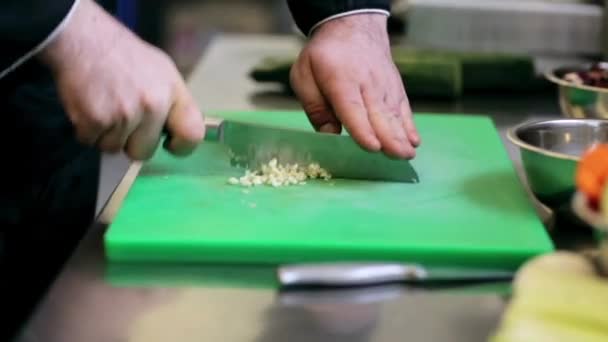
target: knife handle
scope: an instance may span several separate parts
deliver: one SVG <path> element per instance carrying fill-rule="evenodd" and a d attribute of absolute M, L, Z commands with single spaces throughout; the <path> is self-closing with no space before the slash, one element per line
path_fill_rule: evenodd
<path fill-rule="evenodd" d="M 205 120 L 206 129 L 213 128 L 217 129 L 220 125 L 223 120 L 219 118 L 213 117 L 206 117 Z M 167 127 L 166 123 L 162 128 L 161 135 L 162 136 L 166 137 L 165 138 L 163 145 L 163 146 L 167 147 L 170 142 L 172 138 L 172 137 L 171 133 Z"/>
<path fill-rule="evenodd" d="M 425 279 L 428 275 L 426 270 L 421 266 L 413 264 L 369 263 L 328 263 L 326 264 L 314 264 L 288 265 L 280 267 L 277 273 L 280 284 L 284 286 L 356 286 L 376 284 L 391 282 L 399 282 Z"/>

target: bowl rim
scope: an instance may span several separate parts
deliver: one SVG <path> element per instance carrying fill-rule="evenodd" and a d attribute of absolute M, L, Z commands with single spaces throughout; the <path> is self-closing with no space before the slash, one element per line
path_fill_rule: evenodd
<path fill-rule="evenodd" d="M 567 67 L 559 67 L 544 73 L 545 78 L 550 81 L 561 86 L 566 87 L 573 88 L 590 91 L 598 93 L 608 94 L 608 88 L 602 88 L 593 86 L 585 85 L 581 85 L 575 84 L 571 82 L 566 81 L 562 78 L 557 76 L 556 74 L 558 70 L 565 70 Z"/>
<path fill-rule="evenodd" d="M 578 162 L 582 158 L 579 156 L 575 156 L 559 152 L 552 151 L 535 146 L 524 141 L 517 136 L 517 132 L 523 127 L 546 123 L 557 122 L 595 122 L 599 121 L 604 122 L 608 122 L 608 120 L 596 119 L 569 119 L 555 118 L 557 119 L 537 120 L 527 121 L 510 128 L 506 131 L 506 135 L 509 141 L 518 147 L 548 156 L 564 160 L 568 160 Z"/>

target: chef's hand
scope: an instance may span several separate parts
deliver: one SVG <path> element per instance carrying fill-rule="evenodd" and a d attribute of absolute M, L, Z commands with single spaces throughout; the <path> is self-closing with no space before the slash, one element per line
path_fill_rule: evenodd
<path fill-rule="evenodd" d="M 137 160 L 149 159 L 158 147 L 162 129 L 165 124 L 172 136 L 169 146 L 164 146 L 174 154 L 180 156 L 189 154 L 203 138 L 205 133 L 203 117 L 174 64 L 166 54 L 140 39 L 117 21 L 92 0 L 82 0 L 65 28 L 40 56 L 52 69 L 56 78 L 59 93 L 67 113 L 73 124 L 78 138 L 82 143 L 98 146 L 102 151 L 113 152 L 124 151 L 131 158 Z"/>
<path fill-rule="evenodd" d="M 358 14 L 343 17 L 326 22 L 316 29 L 292 68 L 290 77 L 292 87 L 311 123 L 318 131 L 330 133 L 339 133 L 343 124 L 352 137 L 364 148 L 371 151 L 381 150 L 389 156 L 410 159 L 415 156 L 415 149 L 420 143 L 420 138 L 414 124 L 408 99 L 403 86 L 403 82 L 392 58 L 386 26 L 387 20 L 386 16 L 381 14 Z"/>

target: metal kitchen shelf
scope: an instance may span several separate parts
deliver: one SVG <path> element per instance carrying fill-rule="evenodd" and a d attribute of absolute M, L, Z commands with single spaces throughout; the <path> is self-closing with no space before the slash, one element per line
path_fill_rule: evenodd
<path fill-rule="evenodd" d="M 434 48 L 446 48 L 460 50 L 521 52 L 537 55 L 580 56 L 592 56 L 599 55 L 608 48 L 603 42 L 603 33 L 606 20 L 604 7 L 596 1 L 538 0 L 408 0 L 407 9 L 400 14 L 407 22 L 407 33 L 405 42 L 418 46 Z"/>

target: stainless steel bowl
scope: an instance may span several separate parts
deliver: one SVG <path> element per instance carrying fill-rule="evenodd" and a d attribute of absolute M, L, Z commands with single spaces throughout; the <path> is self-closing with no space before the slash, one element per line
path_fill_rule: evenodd
<path fill-rule="evenodd" d="M 545 76 L 548 80 L 557 85 L 558 89 L 558 99 L 560 108 L 563 116 L 567 118 L 573 118 L 608 119 L 608 89 L 575 84 L 571 82 L 564 80 L 563 76 L 570 72 L 588 70 L 585 65 L 576 67 L 561 67 L 545 74 Z"/>
<path fill-rule="evenodd" d="M 575 191 L 575 173 L 578 162 L 583 152 L 593 144 L 599 142 L 608 142 L 608 120 L 594 119 L 557 119 L 523 123 L 507 131 L 507 137 L 511 143 L 515 144 L 519 149 L 525 174 L 532 192 L 539 201 L 550 209 L 555 210 L 565 205 L 570 205 L 572 197 Z"/>

